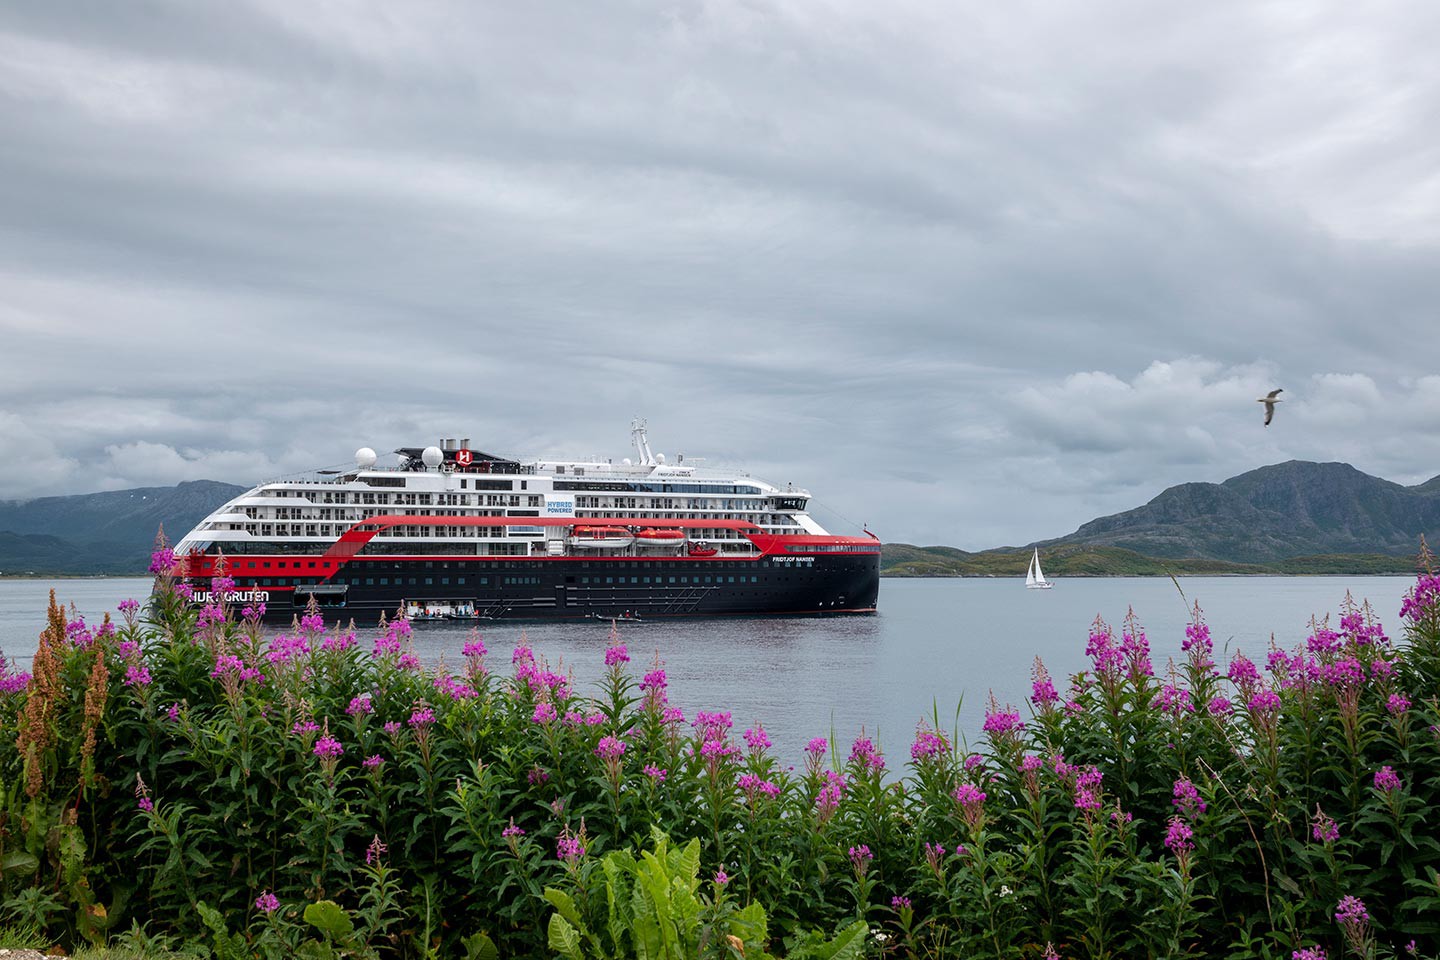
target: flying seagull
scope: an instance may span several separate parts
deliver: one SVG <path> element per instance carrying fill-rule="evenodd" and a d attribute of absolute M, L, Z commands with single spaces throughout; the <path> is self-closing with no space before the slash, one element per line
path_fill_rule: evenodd
<path fill-rule="evenodd" d="M 1265 405 L 1265 414 L 1264 425 L 1268 427 L 1273 418 L 1275 410 L 1275 404 L 1283 401 L 1276 396 L 1284 391 L 1278 388 L 1269 392 L 1266 397 L 1258 398 L 1256 402 L 1259 402 Z"/>

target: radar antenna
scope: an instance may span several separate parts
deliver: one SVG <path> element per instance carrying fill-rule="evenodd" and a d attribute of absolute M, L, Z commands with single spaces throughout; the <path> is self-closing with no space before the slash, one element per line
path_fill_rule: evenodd
<path fill-rule="evenodd" d="M 637 452 L 639 464 L 645 466 L 655 466 L 657 461 L 650 448 L 647 436 L 647 420 L 640 418 L 634 418 L 631 425 L 632 445 Z"/>

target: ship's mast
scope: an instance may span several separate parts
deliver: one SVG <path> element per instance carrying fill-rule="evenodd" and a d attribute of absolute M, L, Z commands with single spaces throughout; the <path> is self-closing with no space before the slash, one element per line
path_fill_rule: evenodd
<path fill-rule="evenodd" d="M 646 419 L 634 418 L 631 425 L 632 445 L 635 449 L 638 457 L 638 464 L 645 466 L 655 466 L 657 462 L 649 446 L 646 429 L 647 425 Z"/>

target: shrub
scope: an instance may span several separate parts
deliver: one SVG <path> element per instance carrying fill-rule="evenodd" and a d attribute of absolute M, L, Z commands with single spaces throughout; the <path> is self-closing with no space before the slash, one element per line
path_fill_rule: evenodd
<path fill-rule="evenodd" d="M 844 754 L 817 737 L 796 774 L 779 766 L 763 727 L 736 732 L 729 712 L 701 712 L 689 721 L 668 703 L 664 670 L 633 671 L 618 640 L 606 652 L 606 676 L 589 697 L 522 643 L 501 677 L 477 634 L 466 643 L 459 669 L 422 670 L 403 620 L 386 621 L 368 638 L 310 612 L 277 636 L 266 636 L 258 609 L 193 608 L 169 558 L 158 556 L 155 594 L 93 628 L 53 603 L 29 676 L 0 668 L 0 924 L 42 929 L 51 941 L 102 943 L 126 927 L 205 944 L 216 956 L 649 956 L 656 937 L 677 955 L 849 955 L 1039 957 L 1383 955 L 1440 932 L 1440 847 L 1427 826 L 1437 814 L 1437 679 L 1440 675 L 1440 577 L 1423 573 L 1401 609 L 1404 637 L 1392 644 L 1369 608 L 1346 601 L 1335 628 L 1319 620 L 1302 646 L 1220 664 L 1198 607 L 1173 663 L 1157 672 L 1143 627 L 1131 616 L 1116 630 L 1097 620 L 1086 650 L 1093 664 L 1060 691 L 1038 660 L 1029 713 L 991 703 L 978 753 L 922 722 L 902 772 L 865 736 Z"/>

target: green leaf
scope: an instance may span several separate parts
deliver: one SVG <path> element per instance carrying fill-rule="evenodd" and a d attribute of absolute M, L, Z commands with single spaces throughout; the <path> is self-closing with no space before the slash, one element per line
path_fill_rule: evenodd
<path fill-rule="evenodd" d="M 322 900 L 307 906 L 303 913 L 303 919 L 319 930 L 332 940 L 348 940 L 353 933 L 354 925 L 347 913 L 334 901 Z"/>
<path fill-rule="evenodd" d="M 865 939 L 869 931 L 866 922 L 862 920 L 857 920 L 840 930 L 832 941 L 820 947 L 814 955 L 817 960 L 859 960 L 863 954 Z"/>
<path fill-rule="evenodd" d="M 3 860 L 0 860 L 0 874 L 23 876 L 27 876 L 35 873 L 39 865 L 39 859 L 25 851 L 12 851 L 4 856 Z"/>
<path fill-rule="evenodd" d="M 563 891 L 550 887 L 546 887 L 543 892 L 544 898 L 554 906 L 560 915 L 572 926 L 577 930 L 583 930 L 585 926 L 576 907 L 572 898 Z"/>
<path fill-rule="evenodd" d="M 499 960 L 499 951 L 490 937 L 484 931 L 461 940 L 466 950 L 466 960 Z"/>
<path fill-rule="evenodd" d="M 548 944 L 550 948 L 569 960 L 583 960 L 580 948 L 581 939 L 579 932 L 558 913 L 551 915 L 548 928 Z"/>

